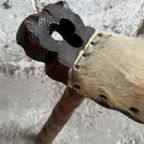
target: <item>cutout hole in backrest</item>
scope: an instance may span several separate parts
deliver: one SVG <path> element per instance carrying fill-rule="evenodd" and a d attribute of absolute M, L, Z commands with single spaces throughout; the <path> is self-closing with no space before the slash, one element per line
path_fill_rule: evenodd
<path fill-rule="evenodd" d="M 60 22 L 59 26 L 58 24 L 51 24 L 49 28 L 49 32 L 55 40 L 59 40 L 62 41 L 64 39 L 65 40 L 72 46 L 75 47 L 81 47 L 83 43 L 83 41 L 81 37 L 77 34 L 75 32 L 75 27 L 73 23 L 71 21 L 64 18 L 63 17 L 60 21 Z M 63 39 L 61 38 L 63 37 Z M 58 33 L 55 33 L 56 32 Z"/>
<path fill-rule="evenodd" d="M 71 34 L 73 35 L 69 35 L 71 36 L 67 38 L 67 42 L 74 47 L 81 47 L 83 43 L 82 39 L 76 34 Z"/>
<path fill-rule="evenodd" d="M 56 31 L 54 31 L 51 36 L 52 36 L 52 38 L 58 41 L 63 41 L 64 40 L 62 36 L 63 35 L 61 35 Z"/>

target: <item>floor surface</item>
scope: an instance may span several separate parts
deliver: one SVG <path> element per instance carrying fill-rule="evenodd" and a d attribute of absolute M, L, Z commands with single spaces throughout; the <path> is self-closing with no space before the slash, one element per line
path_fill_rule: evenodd
<path fill-rule="evenodd" d="M 4 79 L 0 79 L 0 144 L 34 144 L 33 140 L 35 136 L 40 130 L 42 126 L 47 119 L 54 106 L 60 97 L 63 90 L 64 86 L 56 83 L 48 78 L 36 78 L 34 77 L 29 79 L 10 79 L 12 80 Z M 143 125 L 137 123 L 129 119 L 121 113 L 110 110 L 103 108 L 90 100 L 86 99 L 73 115 L 71 119 L 60 133 L 54 142 L 54 144 L 106 144 L 143 144 L 144 138 L 144 129 Z"/>

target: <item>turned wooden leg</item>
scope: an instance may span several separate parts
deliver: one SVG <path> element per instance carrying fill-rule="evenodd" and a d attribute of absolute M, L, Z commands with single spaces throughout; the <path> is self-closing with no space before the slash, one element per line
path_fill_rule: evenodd
<path fill-rule="evenodd" d="M 68 87 L 67 87 L 64 92 L 61 98 L 56 105 L 53 111 L 48 120 L 45 124 L 40 132 L 37 137 L 37 141 L 42 144 L 51 144 L 52 142 L 59 132 L 63 127 L 69 119 L 76 108 L 81 104 L 84 99 L 84 97 L 72 89 Z"/>

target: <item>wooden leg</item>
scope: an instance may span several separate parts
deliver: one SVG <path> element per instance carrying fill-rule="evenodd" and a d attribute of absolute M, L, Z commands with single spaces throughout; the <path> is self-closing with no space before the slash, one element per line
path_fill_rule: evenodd
<path fill-rule="evenodd" d="M 37 141 L 41 144 L 51 144 L 52 142 L 59 132 L 63 127 L 69 119 L 76 108 L 81 104 L 84 99 L 84 97 L 72 89 L 68 87 L 67 87 L 64 92 L 60 100 L 59 101 L 56 105 L 53 111 L 48 120 L 45 124 L 40 132 L 37 137 Z"/>

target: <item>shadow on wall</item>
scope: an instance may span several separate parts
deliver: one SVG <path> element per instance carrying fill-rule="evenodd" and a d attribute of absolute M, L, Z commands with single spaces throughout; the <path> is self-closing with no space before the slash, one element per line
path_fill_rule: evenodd
<path fill-rule="evenodd" d="M 33 126 L 32 128 L 32 126 L 28 128 L 23 128 L 23 129 L 19 131 L 18 129 L 20 129 L 20 125 L 19 127 L 18 124 L 14 124 L 13 122 L 13 124 L 9 126 L 5 124 L 1 125 L 0 130 L 1 128 L 0 136 L 0 140 L 1 144 L 8 144 L 13 142 L 13 144 L 35 144 L 36 134 L 37 133 L 33 133 L 31 130 L 35 127 Z"/>

